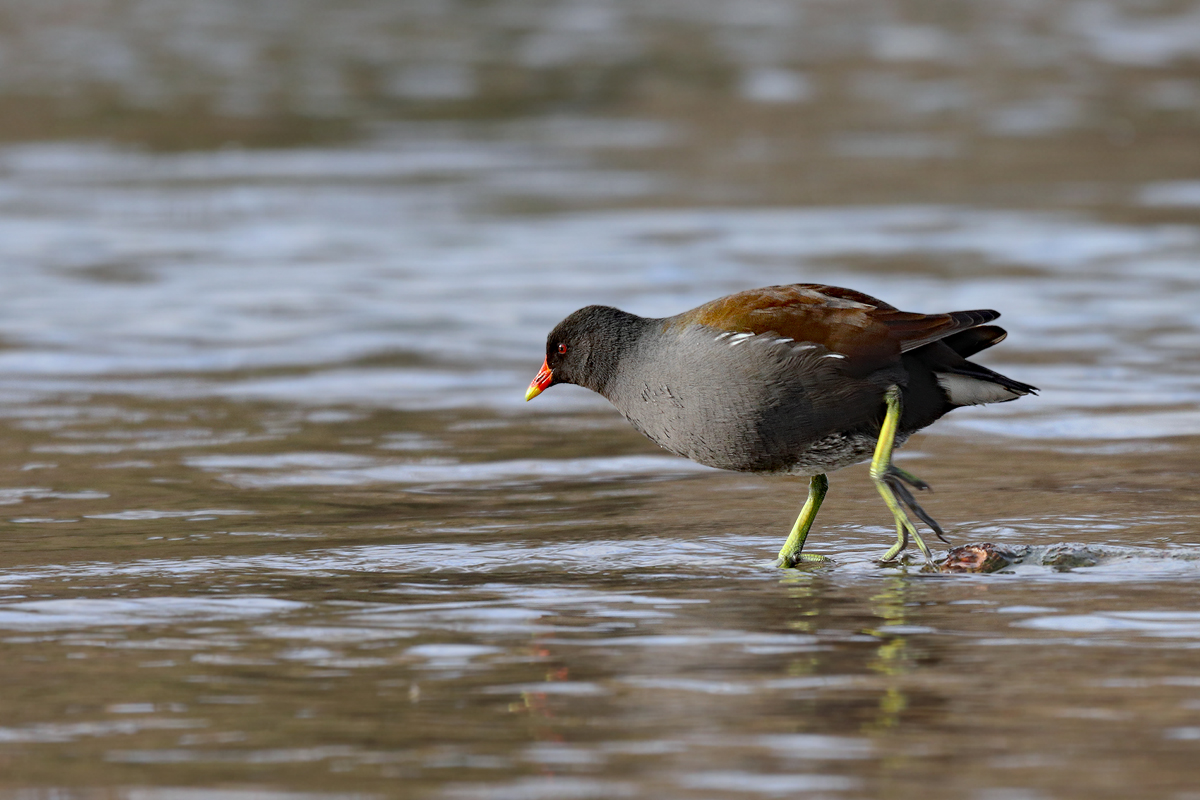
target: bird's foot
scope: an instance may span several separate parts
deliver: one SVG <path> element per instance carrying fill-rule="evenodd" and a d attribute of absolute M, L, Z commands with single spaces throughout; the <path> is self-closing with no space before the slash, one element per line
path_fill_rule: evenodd
<path fill-rule="evenodd" d="M 936 563 L 930 550 L 920 535 L 905 509 L 909 510 L 918 518 L 930 526 L 942 541 L 947 541 L 939 525 L 915 500 L 905 483 L 912 483 L 909 478 L 919 480 L 887 463 L 877 468 L 873 466 L 871 475 L 875 480 L 877 488 L 892 513 L 896 523 L 897 539 L 880 560 L 884 564 L 895 562 L 900 554 L 907 548 L 910 541 L 915 542 L 928 563 L 932 566 Z"/>
<path fill-rule="evenodd" d="M 878 490 L 896 521 L 897 540 L 882 558 L 882 562 L 890 563 L 906 548 L 910 539 L 915 542 L 930 565 L 935 564 L 932 554 L 909 517 L 906 508 L 930 527 L 942 541 L 947 541 L 939 525 L 915 500 L 908 486 L 921 490 L 929 488 L 928 484 L 910 473 L 895 466 L 892 461 L 893 449 L 902 410 L 902 395 L 899 386 L 892 386 L 885 392 L 884 399 L 886 410 L 870 469 L 870 474 Z"/>
<path fill-rule="evenodd" d="M 908 509 L 933 530 L 940 540 L 949 545 L 949 541 L 937 521 L 923 509 L 905 484 L 922 491 L 932 491 L 932 487 L 927 483 L 911 473 L 897 467 L 893 464 L 889 464 L 880 480 L 886 483 L 896 496 Z"/>
<path fill-rule="evenodd" d="M 789 558 L 778 558 L 775 565 L 780 568 L 788 569 L 795 568 L 805 565 L 825 565 L 833 563 L 832 559 L 824 555 L 811 553 L 799 553 Z"/>
<path fill-rule="evenodd" d="M 932 491 L 931 485 L 913 474 L 891 463 L 887 467 L 887 474 L 892 475 L 907 483 L 914 488 L 923 491 Z"/>

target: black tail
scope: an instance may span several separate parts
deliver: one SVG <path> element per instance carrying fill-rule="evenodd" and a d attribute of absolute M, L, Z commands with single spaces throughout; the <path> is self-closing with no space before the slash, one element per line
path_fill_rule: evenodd
<path fill-rule="evenodd" d="M 941 340 L 962 357 L 967 358 L 1004 340 L 1008 334 L 1002 327 L 985 325 L 958 332 Z"/>

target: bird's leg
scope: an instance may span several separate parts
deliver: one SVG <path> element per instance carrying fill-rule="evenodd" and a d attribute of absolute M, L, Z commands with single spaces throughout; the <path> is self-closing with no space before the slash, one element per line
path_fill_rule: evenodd
<path fill-rule="evenodd" d="M 791 568 L 801 561 L 816 562 L 825 561 L 825 556 L 810 554 L 803 554 L 802 549 L 812 524 L 828 490 L 828 478 L 823 473 L 810 477 L 808 497 L 788 537 L 778 555 L 777 565 L 786 568 Z"/>
<path fill-rule="evenodd" d="M 893 561 L 906 547 L 910 538 L 917 544 L 929 564 L 935 563 L 932 554 L 905 511 L 902 503 L 909 506 L 918 517 L 929 524 L 941 538 L 941 529 L 924 510 L 919 507 L 902 481 L 906 481 L 917 488 L 928 487 L 924 482 L 891 464 L 894 442 L 902 410 L 901 392 L 898 386 L 892 385 L 885 393 L 886 412 L 870 468 L 870 473 L 877 489 L 895 518 L 897 526 L 897 541 L 883 557 L 883 561 Z"/>

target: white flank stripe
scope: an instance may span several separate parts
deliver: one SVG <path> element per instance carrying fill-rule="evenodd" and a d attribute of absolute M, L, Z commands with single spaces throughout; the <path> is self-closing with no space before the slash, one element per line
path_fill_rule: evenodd
<path fill-rule="evenodd" d="M 736 346 L 746 341 L 755 335 L 751 333 L 740 333 L 732 336 L 730 340 L 730 346 Z"/>

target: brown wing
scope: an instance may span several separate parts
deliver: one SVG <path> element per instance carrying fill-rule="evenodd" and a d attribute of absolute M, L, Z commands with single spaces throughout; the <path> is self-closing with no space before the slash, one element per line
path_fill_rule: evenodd
<path fill-rule="evenodd" d="M 927 315 L 900 311 L 891 305 L 865 294 L 844 288 L 813 284 L 796 284 L 751 290 L 719 298 L 673 319 L 680 325 L 699 324 L 725 331 L 761 334 L 772 333 L 801 342 L 811 342 L 846 356 L 852 371 L 865 373 L 895 362 L 901 354 L 967 329 L 989 322 L 999 316 L 998 312 L 986 310 Z"/>
<path fill-rule="evenodd" d="M 896 311 L 888 313 L 882 320 L 892 331 L 892 335 L 900 339 L 902 353 L 945 338 L 959 332 L 982 325 L 999 317 L 1000 313 L 992 310 L 971 310 L 932 315 L 923 315 Z"/>

